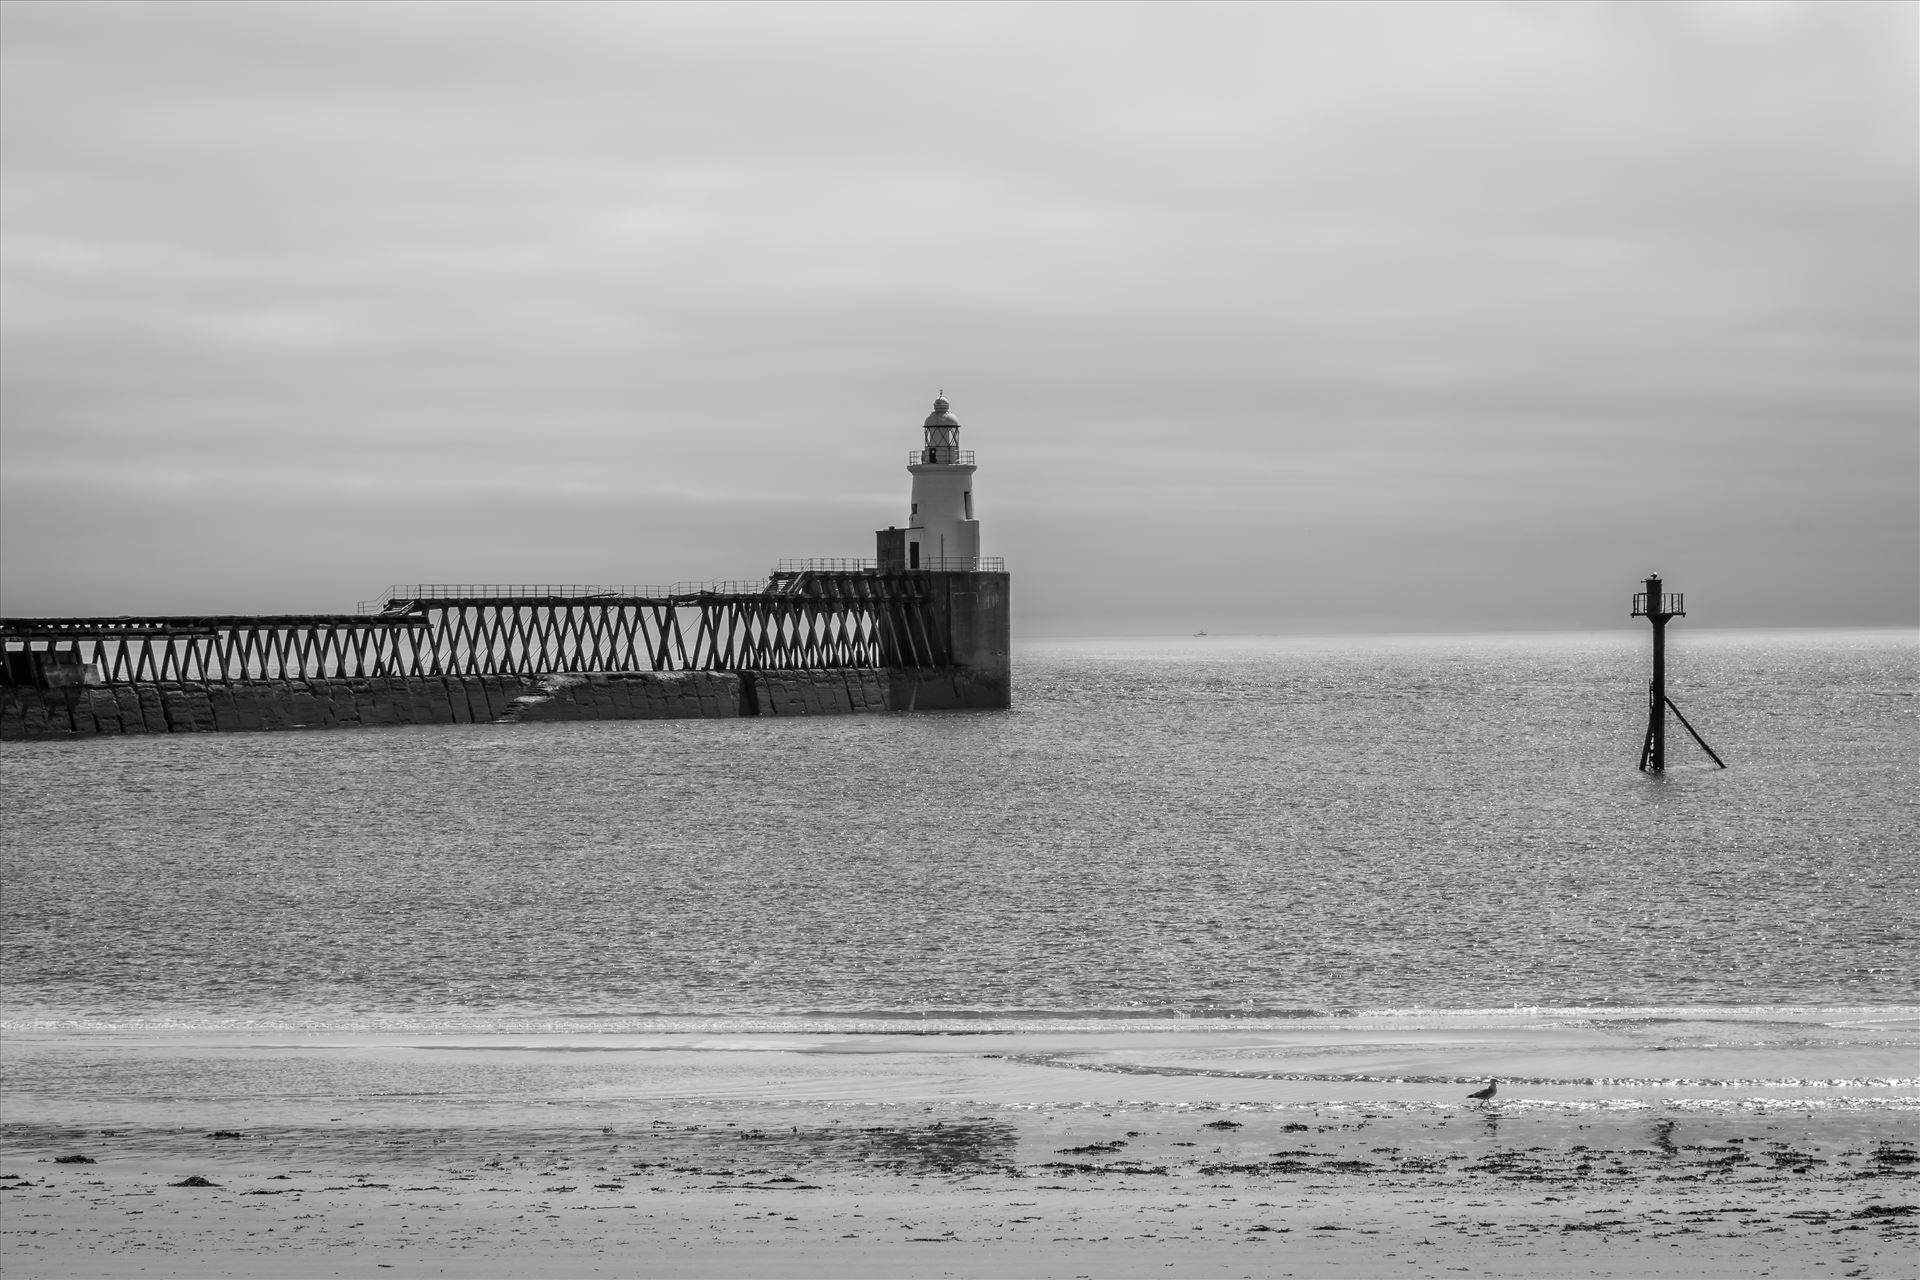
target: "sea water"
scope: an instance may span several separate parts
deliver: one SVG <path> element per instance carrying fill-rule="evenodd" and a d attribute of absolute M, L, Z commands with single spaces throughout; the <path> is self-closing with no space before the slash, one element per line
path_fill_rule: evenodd
<path fill-rule="evenodd" d="M 827 1029 L 1151 1026 L 1498 1009 L 1880 1009 L 1920 1004 L 1920 791 L 1916 791 L 1917 646 L 1912 631 L 1722 633 L 1674 628 L 1669 693 L 1729 767 L 1718 770 L 1671 719 L 1665 776 L 1638 773 L 1648 662 L 1644 629 L 1602 635 L 1038 642 L 1016 644 L 1011 711 L 887 716 L 439 727 L 95 739 L 0 745 L 0 1000 L 11 1028 Z"/>

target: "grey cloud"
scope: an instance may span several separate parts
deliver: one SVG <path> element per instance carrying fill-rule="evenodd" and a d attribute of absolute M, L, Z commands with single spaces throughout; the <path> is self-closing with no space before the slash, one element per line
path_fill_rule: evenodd
<path fill-rule="evenodd" d="M 1431 585 L 1498 560 L 1550 603 L 1492 623 L 1597 624 L 1633 574 L 1698 553 L 1740 622 L 1900 621 L 1916 606 L 1914 15 L 1905 7 L 1808 5 L 1731 18 L 1727 6 L 11 6 L 4 21 L 0 565 L 7 613 L 95 607 L 172 592 L 249 608 L 434 572 L 589 579 L 752 573 L 780 555 L 859 553 L 905 499 L 899 464 L 934 385 L 946 384 L 980 456 L 988 544 L 1022 569 L 1021 616 L 1053 629 L 1106 625 L 1125 561 L 1148 564 L 1270 629 L 1304 617 L 1440 627 L 1487 620 Z M 139 571 L 88 537 L 51 538 L 106 493 L 147 544 L 177 548 Z M 1767 588 L 1786 563 L 1851 567 L 1840 612 Z M 204 503 L 274 517 L 230 548 L 188 511 Z M 1245 605 L 1250 547 L 1266 594 Z M 207 556 L 262 571 L 211 574 Z"/>

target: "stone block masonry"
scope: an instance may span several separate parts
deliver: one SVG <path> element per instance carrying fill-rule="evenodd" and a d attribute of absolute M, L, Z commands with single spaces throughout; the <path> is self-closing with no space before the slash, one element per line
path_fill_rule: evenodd
<path fill-rule="evenodd" d="M 738 717 L 743 714 L 744 682 L 738 674 L 718 672 L 660 672 L 656 673 L 600 673 L 546 676 L 522 683 L 517 691 L 502 686 L 503 697 L 493 721 L 504 723 L 599 720 L 629 720 Z"/>
<path fill-rule="evenodd" d="M 748 673 L 749 689 L 757 714 L 765 716 L 829 715 L 885 712 L 895 709 L 890 701 L 893 673 L 882 670 L 818 670 L 810 671 L 764 671 Z"/>
<path fill-rule="evenodd" d="M 979 673 L 959 670 L 851 669 L 602 673 L 518 677 L 482 676 L 294 680 L 51 688 L 0 685 L 0 740 L 45 740 L 97 735 L 267 731 L 400 725 L 842 715 L 980 707 Z"/>

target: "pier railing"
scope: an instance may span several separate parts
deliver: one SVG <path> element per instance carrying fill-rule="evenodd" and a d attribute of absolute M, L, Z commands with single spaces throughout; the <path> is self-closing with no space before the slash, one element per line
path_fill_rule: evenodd
<path fill-rule="evenodd" d="M 394 584 L 377 600 L 360 602 L 356 610 L 361 614 L 379 614 L 420 600 L 571 600 L 670 599 L 708 594 L 747 595 L 768 591 L 766 580 L 708 580 L 679 582 L 669 585 L 544 584 Z"/>
<path fill-rule="evenodd" d="M 879 560 L 871 558 L 811 558 L 807 559 L 782 559 L 775 568 L 776 577 L 787 574 L 809 572 L 851 573 L 856 572 L 881 573 Z M 966 572 L 1006 572 L 1004 557 L 936 557 L 924 557 L 917 569 L 921 571 Z M 896 567 L 889 572 L 911 572 L 915 570 Z"/>
<path fill-rule="evenodd" d="M 923 571 L 944 572 L 1004 572 L 1004 560 L 1000 557 L 957 557 L 923 556 L 918 568 Z"/>

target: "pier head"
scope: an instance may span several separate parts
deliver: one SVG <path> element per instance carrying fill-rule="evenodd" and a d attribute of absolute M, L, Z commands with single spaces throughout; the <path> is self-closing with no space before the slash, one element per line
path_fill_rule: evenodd
<path fill-rule="evenodd" d="M 381 598 L 342 614 L 0 618 L 0 738 L 555 720 L 618 720 L 1006 708 L 1010 705 L 1010 578 L 999 559 L 980 556 L 980 524 L 974 513 L 973 455 L 958 448 L 959 425 L 942 397 L 907 465 L 912 479 L 907 526 L 880 530 L 874 559 L 784 559 L 762 580 L 677 583 L 671 586 L 552 584 L 421 584 L 390 587 Z"/>

